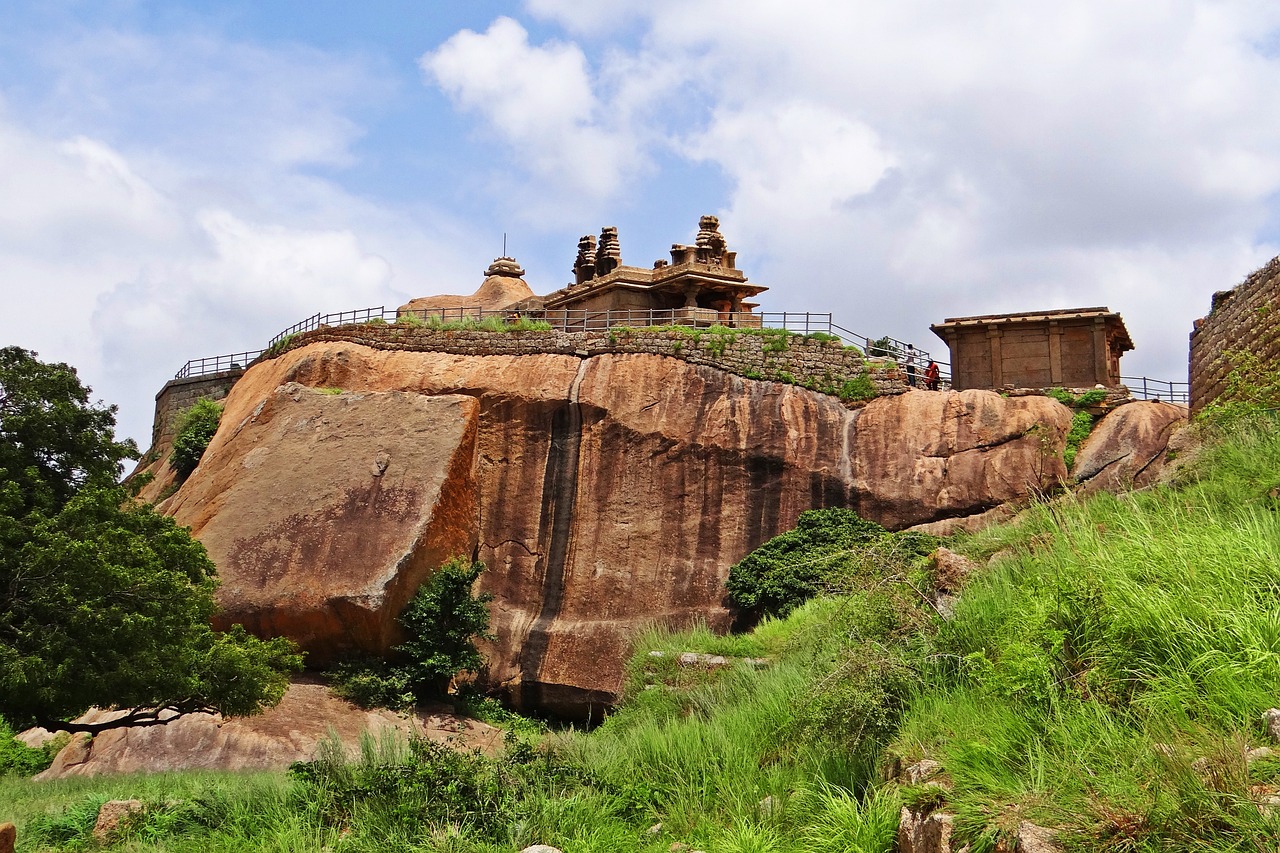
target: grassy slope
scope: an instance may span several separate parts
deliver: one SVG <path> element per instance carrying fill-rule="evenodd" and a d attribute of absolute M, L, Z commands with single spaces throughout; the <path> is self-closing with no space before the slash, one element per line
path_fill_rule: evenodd
<path fill-rule="evenodd" d="M 843 596 L 820 599 L 743 637 L 649 633 L 638 642 L 625 706 L 596 732 L 553 735 L 554 760 L 526 758 L 501 767 L 469 770 L 490 781 L 444 793 L 479 805 L 430 823 L 442 791 L 404 781 L 370 794 L 368 779 L 412 779 L 402 757 L 366 753 L 364 777 L 349 768 L 322 776 L 324 789 L 270 776 L 194 775 L 56 783 L 0 782 L 0 818 L 18 818 L 21 850 L 81 846 L 96 803 L 114 796 L 185 803 L 156 812 L 119 850 L 512 850 L 539 841 L 575 851 L 666 851 L 676 840 L 710 851 L 888 851 L 901 803 L 940 804 L 958 816 L 958 833 L 978 851 L 990 850 L 1024 818 L 1061 829 L 1068 846 L 1091 850 L 1274 850 L 1280 818 L 1265 816 L 1254 801 L 1280 783 L 1280 760 L 1244 761 L 1243 749 L 1267 742 L 1258 715 L 1280 702 L 1280 508 L 1269 492 L 1280 484 L 1280 434 L 1273 423 L 1239 431 L 1203 461 L 1200 478 L 1177 489 L 1042 505 L 1016 525 L 997 528 L 952 546 L 993 564 L 968 585 L 954 620 L 943 623 L 917 593 L 923 579 L 898 566 L 889 581 L 846 583 Z M 951 790 L 884 783 L 882 767 L 927 756 L 943 763 Z M 764 669 L 741 663 L 713 671 L 676 665 L 675 653 L 688 650 L 771 659 Z"/>

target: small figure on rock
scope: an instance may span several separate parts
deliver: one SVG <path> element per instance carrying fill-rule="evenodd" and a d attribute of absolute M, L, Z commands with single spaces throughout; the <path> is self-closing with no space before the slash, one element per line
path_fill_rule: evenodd
<path fill-rule="evenodd" d="M 930 360 L 925 372 L 925 383 L 928 390 L 936 391 L 939 390 L 940 376 L 940 369 L 935 361 Z"/>

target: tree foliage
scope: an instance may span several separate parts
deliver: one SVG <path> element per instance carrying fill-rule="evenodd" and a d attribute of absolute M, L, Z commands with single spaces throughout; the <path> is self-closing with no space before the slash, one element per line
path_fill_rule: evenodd
<path fill-rule="evenodd" d="M 802 512 L 795 528 L 769 540 L 731 567 L 726 586 L 734 605 L 758 615 L 782 616 L 827 588 L 848 586 L 853 576 L 878 571 L 878 567 L 910 560 L 929 553 L 936 547 L 936 539 L 916 533 L 890 533 L 879 524 L 863 519 L 850 509 L 832 508 Z"/>
<path fill-rule="evenodd" d="M 202 545 L 168 518 L 137 502 L 116 481 L 121 460 L 137 455 L 133 443 L 114 440 L 114 408 L 91 404 L 72 367 L 39 363 L 34 353 L 12 347 L 0 351 L 0 468 L 5 479 L 0 487 L 0 715 L 15 725 L 86 731 L 163 721 L 196 710 L 248 715 L 278 701 L 287 685 L 286 671 L 301 664 L 292 643 L 283 639 L 262 642 L 238 628 L 222 634 L 211 630 L 216 573 Z M 119 719 L 102 724 L 70 725 L 66 722 L 93 706 L 125 710 Z"/>
<path fill-rule="evenodd" d="M 418 589 L 398 620 L 405 630 L 406 640 L 393 648 L 391 661 L 373 660 L 349 662 L 332 671 L 338 693 L 359 705 L 397 708 L 444 695 L 452 678 L 462 672 L 476 672 L 484 665 L 484 659 L 474 641 L 486 635 L 490 618 L 488 603 L 493 597 L 488 593 L 473 595 L 472 588 L 484 568 L 484 563 L 455 558 L 442 565 L 432 577 Z"/>
<path fill-rule="evenodd" d="M 169 465 L 183 478 L 189 476 L 199 464 L 205 450 L 216 432 L 223 408 L 210 398 L 202 397 L 194 404 L 177 415 L 175 422 L 175 436 Z"/>
<path fill-rule="evenodd" d="M 36 353 L 13 346 L 0 348 L 0 469 L 7 484 L 17 487 L 7 511 L 23 514 L 32 510 L 57 511 L 82 487 L 115 485 L 124 459 L 138 458 L 137 446 L 130 439 L 119 443 L 114 436 L 116 406 L 89 405 L 89 389 L 82 385 L 74 369 L 66 364 L 46 364 L 36 360 Z"/>

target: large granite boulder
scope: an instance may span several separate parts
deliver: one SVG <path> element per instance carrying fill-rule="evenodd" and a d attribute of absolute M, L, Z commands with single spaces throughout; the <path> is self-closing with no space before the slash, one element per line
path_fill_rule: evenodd
<path fill-rule="evenodd" d="M 1103 491 L 1115 493 L 1158 483 L 1170 457 L 1169 446 L 1172 435 L 1187 422 L 1188 412 L 1185 407 L 1157 401 L 1136 401 L 1121 406 L 1107 414 L 1097 425 L 1080 447 L 1073 465 L 1072 474 L 1086 494 Z"/>
<path fill-rule="evenodd" d="M 431 396 L 397 391 L 330 393 L 287 382 L 228 401 L 218 432 L 191 478 L 162 507 L 206 546 L 221 575 L 219 624 L 242 623 L 257 635 L 290 635 L 319 663 L 349 650 L 386 651 L 399 637 L 395 619 L 415 591 L 441 563 L 455 556 L 470 557 L 475 551 L 479 512 L 475 474 L 478 407 L 473 397 L 447 394 Z"/>
<path fill-rule="evenodd" d="M 294 762 L 315 759 L 320 743 L 334 737 L 349 751 L 358 751 L 362 734 L 368 733 L 376 739 L 391 733 L 404 737 L 411 735 L 493 753 L 502 745 L 502 731 L 483 723 L 454 716 L 441 709 L 426 709 L 404 715 L 385 710 L 363 710 L 333 695 L 323 683 L 303 680 L 291 685 L 281 703 L 257 716 L 231 718 L 202 714 L 187 715 L 161 726 L 111 729 L 90 738 L 79 734 L 58 755 L 52 765 L 34 778 L 44 780 L 71 777 L 188 770 L 281 770 Z M 121 712 L 93 710 L 78 720 L 82 722 L 105 722 Z"/>
<path fill-rule="evenodd" d="M 791 528 L 802 510 L 842 505 L 893 528 L 981 516 L 1005 502 L 1020 501 L 1066 475 L 1060 455 L 1071 413 L 1047 397 L 1007 399 L 990 392 L 910 392 L 851 410 L 834 397 L 655 355 L 465 355 L 379 350 L 351 343 L 315 343 L 252 367 L 230 393 L 219 431 L 191 480 L 163 506 L 205 543 L 220 569 L 225 620 L 244 621 L 254 632 L 291 635 L 322 658 L 346 642 L 381 648 L 394 636 L 394 618 L 410 589 L 446 556 L 474 551 L 489 567 L 480 584 L 495 595 L 488 679 L 522 705 L 565 714 L 587 715 L 616 698 L 631 635 L 643 624 L 705 622 L 720 630 L 732 623 L 723 585 L 730 566 L 772 536 Z"/>

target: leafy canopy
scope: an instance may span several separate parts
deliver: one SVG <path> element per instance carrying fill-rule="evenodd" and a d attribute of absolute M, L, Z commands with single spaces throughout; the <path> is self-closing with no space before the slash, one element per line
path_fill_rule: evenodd
<path fill-rule="evenodd" d="M 795 528 L 772 538 L 731 567 L 726 585 L 730 598 L 736 606 L 759 615 L 784 616 L 798 606 L 831 586 L 847 583 L 849 576 L 873 570 L 875 561 L 866 560 L 869 549 L 876 545 L 876 553 L 891 544 L 893 551 L 912 556 L 923 556 L 937 546 L 932 537 L 911 533 L 892 534 L 879 524 L 864 519 L 849 509 L 831 508 L 802 512 Z"/>
<path fill-rule="evenodd" d="M 279 701 L 287 684 L 286 671 L 301 665 L 292 643 L 283 639 L 262 642 L 238 628 L 222 634 L 211 630 L 216 572 L 203 547 L 170 519 L 135 501 L 117 481 L 121 460 L 137 455 L 135 445 L 114 439 L 114 408 L 89 404 L 88 392 L 69 365 L 39 363 L 35 353 L 11 347 L 0 350 L 0 649 L 0 715 L 16 726 L 36 725 L 78 731 L 163 722 L 177 714 L 206 710 L 247 715 Z M 102 724 L 67 724 L 92 706 L 125 709 L 121 718 Z"/>
<path fill-rule="evenodd" d="M 179 413 L 175 421 L 175 435 L 170 462 L 171 467 L 183 478 L 188 477 L 198 465 L 206 448 L 216 432 L 221 417 L 222 409 L 218 403 L 206 397 L 201 397 L 195 404 Z"/>
<path fill-rule="evenodd" d="M 392 649 L 392 661 L 373 660 L 357 661 L 340 666 L 332 673 L 339 693 L 357 704 L 397 708 L 444 695 L 452 678 L 460 672 L 477 672 L 485 662 L 474 641 L 486 635 L 490 619 L 487 603 L 493 599 L 489 593 L 474 595 L 472 589 L 485 564 L 458 557 L 448 561 L 415 593 L 398 620 L 405 630 L 406 640 Z"/>

